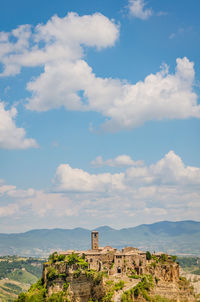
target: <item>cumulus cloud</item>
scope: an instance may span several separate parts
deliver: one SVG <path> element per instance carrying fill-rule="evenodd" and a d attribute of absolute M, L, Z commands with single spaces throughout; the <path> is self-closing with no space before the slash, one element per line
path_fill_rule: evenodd
<path fill-rule="evenodd" d="M 130 156 L 126 155 L 120 155 L 113 159 L 103 160 L 104 159 L 100 156 L 99 156 L 94 160 L 90 163 L 93 165 L 98 167 L 102 166 L 119 167 L 130 166 L 134 166 L 143 165 L 144 162 L 140 160 L 138 161 L 134 161 Z"/>
<path fill-rule="evenodd" d="M 73 168 L 67 164 L 63 164 L 58 166 L 51 191 L 37 190 L 32 189 L 22 190 L 14 186 L 0 182 L 0 216 L 9 219 L 17 214 L 18 218 L 34 217 L 39 221 L 53 221 L 59 217 L 59 221 L 65 222 L 66 216 L 68 222 L 70 221 L 73 226 L 83 224 L 87 226 L 91 223 L 95 225 L 105 224 L 105 219 L 112 219 L 112 221 L 117 221 L 115 225 L 133 225 L 133 216 L 135 224 L 143 223 L 144 219 L 147 223 L 166 219 L 170 220 L 193 219 L 198 219 L 199 211 L 200 189 L 200 168 L 185 165 L 180 157 L 173 151 L 169 151 L 166 155 L 155 163 L 150 165 L 133 166 L 127 167 L 120 173 L 109 173 L 91 174 L 81 169 Z"/>
<path fill-rule="evenodd" d="M 197 94 L 193 91 L 194 75 L 194 64 L 186 58 L 180 59 L 177 59 L 177 65 L 175 74 L 170 74 L 166 66 L 155 74 L 151 74 L 145 78 L 144 82 L 139 82 L 134 85 L 127 83 L 125 84 L 118 80 L 97 78 L 85 61 L 79 60 L 74 63 L 67 62 L 49 66 L 45 70 L 37 79 L 27 84 L 27 89 L 33 92 L 33 96 L 29 101 L 27 108 L 34 110 L 46 110 L 62 106 L 69 110 L 90 110 L 99 112 L 108 119 L 104 125 L 104 129 L 111 131 L 116 131 L 122 129 L 129 129 L 137 127 L 151 120 L 174 119 L 174 118 L 185 119 L 191 117 L 200 117 L 200 107 L 197 102 Z M 79 91 L 83 91 L 83 96 L 86 101 L 82 100 Z M 51 90 L 46 88 L 52 87 Z"/>
<path fill-rule="evenodd" d="M 168 66 L 164 65 L 161 70 L 154 74 L 147 75 L 145 79 L 134 84 L 118 79 L 97 77 L 92 69 L 85 60 L 85 47 L 94 47 L 98 50 L 113 46 L 119 37 L 119 26 L 101 14 L 97 14 L 85 16 L 79 16 L 74 13 L 70 13 L 62 19 L 57 16 L 52 17 L 46 24 L 41 24 L 32 29 L 29 25 L 23 25 L 9 33 L 0 33 L 0 60 L 4 67 L 3 76 L 16 74 L 20 72 L 21 67 L 30 67 L 43 66 L 44 70 L 40 75 L 27 83 L 27 89 L 31 95 L 27 101 L 26 107 L 31 110 L 44 111 L 64 106 L 67 110 L 88 111 L 98 112 L 107 119 L 102 128 L 109 131 L 115 131 L 134 128 L 143 124 L 147 121 L 169 119 L 184 119 L 192 117 L 200 118 L 200 107 L 197 102 L 198 97 L 193 88 L 195 78 L 194 63 L 185 58 L 176 58 L 176 71 L 170 74 Z M 144 2 L 133 1 L 132 5 L 137 2 L 144 8 Z M 11 40 L 12 35 L 16 41 Z"/>
<path fill-rule="evenodd" d="M 129 11 L 131 16 L 144 20 L 145 20 L 152 16 L 153 12 L 151 8 L 145 8 L 146 4 L 144 0 L 129 0 L 129 6 L 128 4 Z"/>
<path fill-rule="evenodd" d="M 10 33 L 0 32 L 0 59 L 4 66 L 4 70 L 1 76 L 15 75 L 20 72 L 21 67 L 33 67 L 62 61 L 64 60 L 73 62 L 83 57 L 84 53 L 82 46 L 95 47 L 99 50 L 103 48 L 113 46 L 118 37 L 118 27 L 113 21 L 98 13 L 92 15 L 88 15 L 80 17 L 75 13 L 69 13 L 66 17 L 60 18 L 55 15 L 45 24 L 39 24 L 32 30 L 31 26 L 27 25 L 21 25 Z M 38 46 L 41 42 L 45 45 L 42 47 Z M 12 42 L 13 38 L 17 41 Z"/>
<path fill-rule="evenodd" d="M 200 184 L 200 167 L 185 166 L 182 160 L 174 151 L 170 151 L 160 160 L 156 163 L 149 166 L 144 165 L 143 162 L 138 161 L 143 166 L 135 166 L 128 168 L 123 172 L 113 174 L 109 173 L 97 174 L 90 174 L 87 172 L 80 169 L 73 168 L 67 164 L 63 164 L 58 167 L 56 173 L 55 180 L 54 180 L 58 190 L 64 191 L 85 192 L 112 192 L 116 190 L 129 190 L 145 187 L 151 187 L 151 191 L 154 186 L 160 186 L 195 185 Z M 119 163 L 118 158 L 112 160 L 108 160 L 108 164 L 112 167 L 116 162 Z M 102 164 L 102 159 L 100 156 L 95 162 Z"/>
<path fill-rule="evenodd" d="M 170 151 L 160 160 L 156 163 L 149 166 L 139 167 L 132 167 L 127 169 L 125 175 L 126 181 L 130 184 L 134 182 L 138 182 L 142 185 L 164 185 L 179 186 L 200 185 L 200 168 L 196 167 L 189 166 L 185 166 L 182 160 L 174 151 Z"/>
<path fill-rule="evenodd" d="M 75 216 L 79 214 L 78 204 L 73 204 L 73 201 L 67 196 L 59 193 L 55 194 L 56 193 L 51 193 L 40 190 L 41 191 L 35 191 L 35 192 L 34 196 L 30 196 L 22 201 L 21 203 L 21 207 L 29 208 L 33 214 L 42 217 L 53 215 L 54 217 L 69 216 Z"/>
<path fill-rule="evenodd" d="M 38 146 L 35 140 L 31 138 L 26 138 L 26 131 L 22 128 L 17 128 L 17 127 L 14 120 L 17 114 L 17 110 L 14 106 L 9 110 L 5 110 L 5 104 L 2 102 L 0 102 L 0 148 L 9 149 L 25 149 L 34 147 L 34 148 L 38 147 Z"/>
<path fill-rule="evenodd" d="M 179 156 L 174 153 L 174 151 L 171 151 L 167 154 L 166 154 L 164 158 L 159 161 L 154 165 L 151 165 L 149 169 L 149 173 L 154 176 L 155 180 L 159 182 L 165 184 L 172 184 L 177 185 L 175 184 L 186 185 L 199 185 L 200 183 L 200 168 L 189 166 L 185 166 L 183 162 Z"/>
<path fill-rule="evenodd" d="M 61 164 L 57 169 L 55 178 L 55 182 L 57 186 L 57 190 L 65 191 L 86 192 L 104 192 L 112 190 L 120 190 L 124 188 L 122 183 L 123 175 L 122 173 L 114 174 L 106 173 L 97 175 L 95 174 L 90 174 L 86 172 L 81 169 L 75 169 L 71 168 L 68 164 Z"/>

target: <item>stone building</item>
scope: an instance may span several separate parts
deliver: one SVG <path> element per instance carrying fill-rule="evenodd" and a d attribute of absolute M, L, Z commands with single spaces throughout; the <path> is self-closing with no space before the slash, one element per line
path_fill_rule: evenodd
<path fill-rule="evenodd" d="M 84 255 L 85 258 L 88 263 L 90 269 L 93 269 L 99 271 L 108 271 L 108 275 L 121 274 L 126 274 L 129 272 L 133 272 L 134 269 L 137 274 L 144 273 L 143 269 L 144 269 L 146 262 L 146 253 L 136 248 L 132 247 L 126 247 L 121 250 L 117 250 L 116 248 L 112 248 L 111 246 L 99 247 L 99 234 L 96 230 L 91 233 L 91 249 L 86 251 L 80 251 L 70 250 L 60 253 L 62 254 L 69 255 L 73 253 L 73 252 L 79 254 L 80 256 Z"/>

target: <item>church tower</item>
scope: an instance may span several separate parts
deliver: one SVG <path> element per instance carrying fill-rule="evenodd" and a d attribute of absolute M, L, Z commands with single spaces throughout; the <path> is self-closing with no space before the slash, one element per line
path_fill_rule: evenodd
<path fill-rule="evenodd" d="M 94 250 L 98 250 L 99 248 L 99 235 L 98 231 L 92 231 L 91 236 L 91 249 Z"/>

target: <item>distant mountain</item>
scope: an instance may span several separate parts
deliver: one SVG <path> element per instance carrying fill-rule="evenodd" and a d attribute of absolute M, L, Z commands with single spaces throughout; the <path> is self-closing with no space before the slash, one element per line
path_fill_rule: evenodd
<path fill-rule="evenodd" d="M 147 250 L 154 251 L 162 251 L 171 254 L 179 254 L 200 255 L 200 222 L 190 221 L 183 221 L 175 222 L 163 221 L 147 225 L 147 223 L 136 227 L 128 228 L 124 228 L 120 230 L 113 229 L 108 226 L 103 226 L 95 229 L 99 231 L 100 243 L 101 246 L 110 245 L 119 249 L 125 246 L 133 246 L 145 251 Z M 46 229 L 32 230 L 24 233 L 12 234 L 0 234 L 0 255 L 12 255 L 35 256 L 46 256 L 54 251 L 72 249 L 85 250 L 90 248 L 90 230 L 79 228 L 74 229 Z"/>

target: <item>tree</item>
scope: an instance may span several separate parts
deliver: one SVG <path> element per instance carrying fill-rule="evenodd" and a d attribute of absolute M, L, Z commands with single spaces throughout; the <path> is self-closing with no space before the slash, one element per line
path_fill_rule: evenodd
<path fill-rule="evenodd" d="M 152 256 L 150 252 L 148 250 L 146 253 L 146 258 L 147 260 L 151 260 L 152 258 Z"/>

